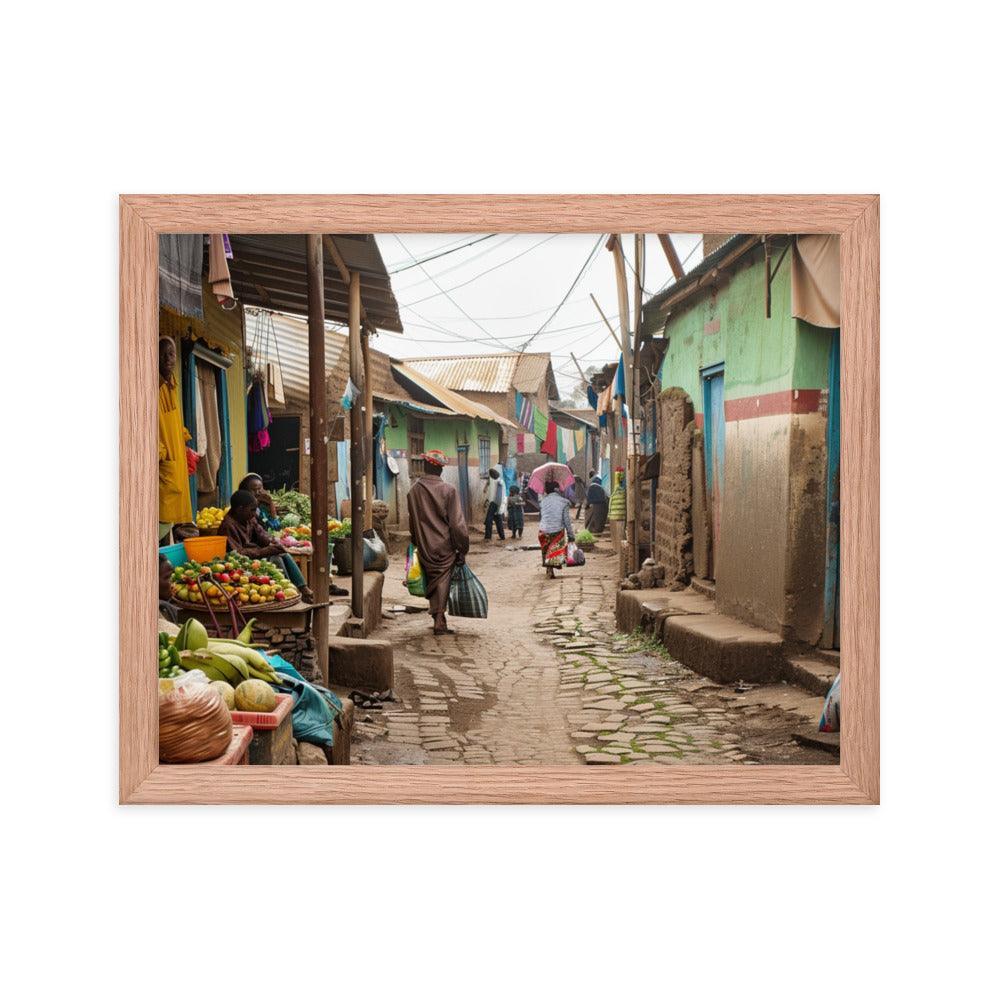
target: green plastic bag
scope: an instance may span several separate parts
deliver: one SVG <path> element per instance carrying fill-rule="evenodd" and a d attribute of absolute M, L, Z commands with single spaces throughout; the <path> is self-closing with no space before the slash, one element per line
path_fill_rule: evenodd
<path fill-rule="evenodd" d="M 406 564 L 406 575 L 405 580 L 408 591 L 412 596 L 426 597 L 426 580 L 419 559 L 418 551 L 411 542 L 408 549 Z"/>

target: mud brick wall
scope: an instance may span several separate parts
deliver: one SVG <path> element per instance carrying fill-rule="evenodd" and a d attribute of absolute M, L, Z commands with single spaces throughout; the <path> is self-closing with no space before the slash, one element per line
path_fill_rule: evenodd
<path fill-rule="evenodd" d="M 672 589 L 680 589 L 689 583 L 693 570 L 692 528 L 692 437 L 694 430 L 694 411 L 691 399 L 681 389 L 671 388 L 660 394 L 657 430 L 657 443 L 660 455 L 660 472 L 657 486 L 656 509 L 655 558 L 666 568 L 665 586 Z"/>

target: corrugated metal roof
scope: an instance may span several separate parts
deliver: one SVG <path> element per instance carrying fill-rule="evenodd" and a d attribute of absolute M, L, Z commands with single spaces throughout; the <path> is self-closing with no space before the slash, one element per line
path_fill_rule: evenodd
<path fill-rule="evenodd" d="M 244 305 L 261 307 L 304 316 L 308 313 L 306 277 L 306 235 L 286 234 L 229 234 L 234 257 L 229 263 L 235 295 Z M 389 276 L 374 238 L 371 234 L 338 234 L 331 237 L 350 271 L 359 271 L 361 278 L 361 299 L 368 319 L 375 327 L 400 333 L 403 329 Z M 331 255 L 324 250 L 324 303 L 326 320 L 347 324 L 348 290 Z"/>
<path fill-rule="evenodd" d="M 515 426 L 485 406 L 475 403 L 418 373 L 410 372 L 387 354 L 370 347 L 369 352 L 374 399 L 396 403 L 431 415 L 446 416 L 463 415 Z M 263 332 L 257 335 L 258 319 L 272 322 L 274 334 L 267 352 L 271 360 L 280 359 L 286 408 L 307 408 L 309 400 L 308 322 L 299 317 L 246 308 L 246 330 L 248 351 L 256 342 L 263 346 Z M 326 365 L 329 399 L 332 408 L 337 409 L 346 388 L 350 372 L 348 336 L 328 324 L 326 336 Z M 401 368 L 417 388 L 416 396 L 394 375 L 394 367 Z M 430 397 L 435 402 L 428 402 L 423 396 Z M 281 407 L 273 406 L 277 413 Z"/>
<path fill-rule="evenodd" d="M 564 408 L 553 405 L 551 408 L 553 419 L 558 415 L 565 416 L 596 429 L 598 424 L 596 410 L 588 408 L 587 409 L 575 408 Z"/>
<path fill-rule="evenodd" d="M 549 399 L 558 397 L 549 353 L 512 353 L 405 359 L 407 364 L 424 375 L 456 392 L 506 393 L 512 388 L 521 392 L 535 393 L 543 386 Z"/>
<path fill-rule="evenodd" d="M 392 364 L 397 376 L 436 399 L 445 406 L 459 414 L 504 425 L 513 428 L 517 426 L 513 422 L 497 413 L 487 406 L 475 402 L 428 377 L 414 367 L 412 363 L 396 361 Z"/>
<path fill-rule="evenodd" d="M 245 308 L 247 346 L 248 352 L 255 363 L 261 364 L 264 359 L 255 355 L 264 353 L 264 332 L 258 333 L 258 316 L 265 326 L 268 318 L 273 325 L 274 335 L 265 348 L 270 359 L 280 361 L 286 404 L 289 408 L 309 406 L 309 373 L 308 322 L 301 317 L 249 308 Z M 339 401 L 345 390 L 350 371 L 348 337 L 328 323 L 326 337 L 326 367 L 329 394 L 333 401 Z M 373 394 L 376 398 L 404 402 L 414 402 L 393 378 L 389 356 L 370 348 L 370 360 L 373 384 Z"/>

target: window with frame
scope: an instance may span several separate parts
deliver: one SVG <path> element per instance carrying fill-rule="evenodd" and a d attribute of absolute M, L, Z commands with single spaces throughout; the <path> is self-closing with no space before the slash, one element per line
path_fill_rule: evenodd
<path fill-rule="evenodd" d="M 481 436 L 478 441 L 479 445 L 479 465 L 481 478 L 487 478 L 491 462 L 491 445 L 490 438 Z"/>
<path fill-rule="evenodd" d="M 420 418 L 409 417 L 407 421 L 409 462 L 411 479 L 424 474 L 424 461 L 418 457 L 425 452 L 424 421 Z"/>

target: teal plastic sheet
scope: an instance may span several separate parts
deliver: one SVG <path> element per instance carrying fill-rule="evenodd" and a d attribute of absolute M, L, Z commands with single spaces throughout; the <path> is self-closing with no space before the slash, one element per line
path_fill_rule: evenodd
<path fill-rule="evenodd" d="M 277 654 L 263 654 L 281 678 L 281 684 L 271 685 L 275 690 L 293 695 L 294 701 L 292 712 L 293 735 L 296 740 L 322 746 L 333 746 L 333 726 L 343 710 L 342 702 L 334 693 L 318 685 L 311 684 L 289 663 Z"/>

